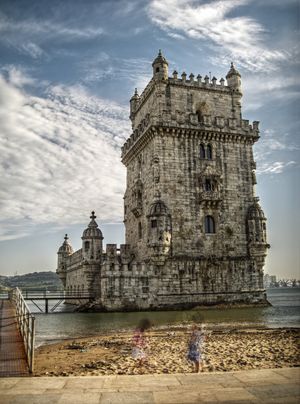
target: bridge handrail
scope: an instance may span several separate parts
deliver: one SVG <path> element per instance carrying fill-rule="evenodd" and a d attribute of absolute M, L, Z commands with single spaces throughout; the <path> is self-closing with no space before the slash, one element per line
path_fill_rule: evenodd
<path fill-rule="evenodd" d="M 30 373 L 33 373 L 34 369 L 34 354 L 35 332 L 35 317 L 31 313 L 25 301 L 21 292 L 18 287 L 11 291 L 9 297 L 12 302 L 15 306 L 17 322 L 22 337 Z"/>
<path fill-rule="evenodd" d="M 43 299 L 50 298 L 56 298 L 61 299 L 68 298 L 72 298 L 76 299 L 93 297 L 93 296 L 90 292 L 86 291 L 76 291 L 56 290 L 34 289 L 22 289 L 21 292 L 24 298 L 24 299 L 45 298 Z"/>

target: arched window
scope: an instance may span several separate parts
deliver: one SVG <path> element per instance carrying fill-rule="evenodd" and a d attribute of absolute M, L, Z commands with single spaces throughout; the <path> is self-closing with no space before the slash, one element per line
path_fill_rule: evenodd
<path fill-rule="evenodd" d="M 90 242 L 89 241 L 85 241 L 84 246 L 85 251 L 88 251 L 90 247 Z"/>
<path fill-rule="evenodd" d="M 215 225 L 214 218 L 211 216 L 209 215 L 205 217 L 205 233 L 206 233 L 210 234 L 215 233 Z"/>
<path fill-rule="evenodd" d="M 212 160 L 212 148 L 210 144 L 208 145 L 207 146 L 207 158 L 208 160 Z"/>
<path fill-rule="evenodd" d="M 200 158 L 203 159 L 205 158 L 205 148 L 203 144 L 200 144 Z"/>
<path fill-rule="evenodd" d="M 142 237 L 142 226 L 140 221 L 138 224 L 138 238 L 141 239 Z"/>
<path fill-rule="evenodd" d="M 158 73 L 160 69 L 158 68 L 160 67 L 156 67 L 156 73 Z"/>

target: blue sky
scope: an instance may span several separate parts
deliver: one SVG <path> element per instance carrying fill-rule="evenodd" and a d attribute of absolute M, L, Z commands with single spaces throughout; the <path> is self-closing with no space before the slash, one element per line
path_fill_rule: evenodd
<path fill-rule="evenodd" d="M 56 253 L 65 232 L 69 233 L 74 248 L 80 248 L 81 233 L 89 221 L 90 210 L 95 209 L 106 243 L 125 242 L 122 221 L 126 169 L 120 163 L 120 147 L 130 134 L 129 100 L 136 86 L 140 93 L 151 77 L 151 64 L 160 47 L 169 62 L 169 70 L 204 75 L 210 73 L 218 78 L 224 77 L 229 69 L 230 61 L 234 61 L 242 75 L 243 97 L 243 115 L 245 119 L 260 121 L 261 138 L 255 146 L 258 185 L 257 192 L 268 220 L 268 237 L 271 247 L 265 268 L 267 272 L 282 277 L 300 277 L 299 260 L 299 66 L 299 2 L 287 0 L 240 0 L 212 1 L 180 0 L 50 1 L 46 0 L 0 1 L 0 274 L 9 274 L 56 269 Z"/>

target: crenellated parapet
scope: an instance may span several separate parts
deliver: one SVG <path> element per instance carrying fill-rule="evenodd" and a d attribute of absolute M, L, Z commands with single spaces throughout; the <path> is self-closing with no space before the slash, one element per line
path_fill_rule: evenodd
<path fill-rule="evenodd" d="M 122 160 L 125 164 L 131 154 L 137 150 L 156 130 L 167 129 L 165 133 L 174 133 L 172 130 L 186 134 L 197 131 L 200 138 L 205 134 L 211 135 L 219 133 L 231 140 L 233 134 L 239 140 L 241 136 L 245 137 L 245 141 L 256 142 L 259 138 L 259 122 L 255 121 L 250 125 L 248 120 L 242 118 L 241 107 L 241 76 L 232 63 L 226 76 L 227 84 L 224 78 L 219 79 L 207 75 L 203 76 L 192 73 L 188 75 L 183 71 L 180 76 L 175 69 L 171 78 L 167 76 L 168 68 L 168 63 L 160 51 L 158 56 L 153 63 L 153 76 L 140 96 L 136 90 L 130 101 L 131 108 L 130 117 L 132 121 L 133 132 L 122 147 Z"/>
<path fill-rule="evenodd" d="M 224 85 L 225 82 L 224 77 L 218 80 L 215 76 L 211 79 L 206 75 L 202 81 L 202 75 L 198 74 L 196 77 L 192 72 L 189 76 L 189 79 L 187 79 L 187 75 L 184 71 L 181 75 L 181 78 L 178 77 L 178 72 L 174 70 L 173 76 L 168 78 L 168 82 L 173 85 L 181 86 L 185 86 L 188 88 L 193 88 L 197 89 L 201 88 L 206 90 L 226 92 L 229 93 L 231 92 L 231 87 Z"/>
<path fill-rule="evenodd" d="M 106 251 L 104 254 L 104 264 L 111 264 L 128 265 L 128 263 L 132 260 L 132 256 L 130 246 L 129 244 L 121 244 L 119 249 L 117 245 L 118 244 L 107 244 L 106 247 Z"/>

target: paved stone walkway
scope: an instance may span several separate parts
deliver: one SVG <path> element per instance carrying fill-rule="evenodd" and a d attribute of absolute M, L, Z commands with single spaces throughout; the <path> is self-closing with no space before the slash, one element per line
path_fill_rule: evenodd
<path fill-rule="evenodd" d="M 130 404 L 162 404 L 219 403 L 300 403 L 300 368 L 285 368 L 281 369 L 252 370 L 248 371 L 203 373 L 198 375 L 194 374 L 154 375 L 126 376 L 65 377 L 0 378 L 0 400 L 1 404 L 83 404 L 115 404 L 119 403 Z"/>

